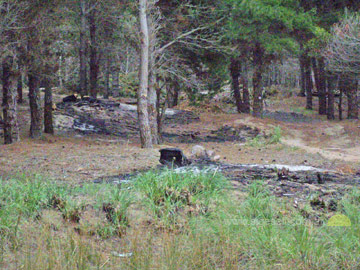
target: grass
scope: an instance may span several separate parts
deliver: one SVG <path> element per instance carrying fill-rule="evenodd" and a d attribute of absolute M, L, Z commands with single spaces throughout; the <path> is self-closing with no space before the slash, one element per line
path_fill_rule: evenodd
<path fill-rule="evenodd" d="M 68 186 L 43 179 L 39 177 L 18 177 L 0 182 L 0 269 L 7 269 L 274 269 L 358 269 L 360 265 L 359 221 L 360 201 L 360 191 L 355 189 L 338 203 L 338 212 L 349 217 L 352 223 L 351 227 L 326 227 L 327 215 L 321 216 L 322 223 L 315 222 L 304 217 L 301 211 L 292 207 L 289 201 L 274 197 L 261 180 L 250 184 L 245 196 L 238 197 L 231 189 L 227 180 L 215 171 L 201 174 L 189 172 L 182 173 L 170 171 L 152 172 L 141 175 L 131 183 L 121 186 L 110 184 L 89 184 L 78 186 Z M 78 211 L 79 222 L 62 216 Z M 46 216 L 50 213 L 60 218 L 59 226 L 55 228 L 55 221 Z M 84 222 L 89 214 L 98 220 L 91 225 Z M 310 211 L 309 205 L 305 205 L 303 211 Z"/>
<path fill-rule="evenodd" d="M 315 115 L 316 113 L 316 111 L 307 109 L 303 107 L 293 107 L 290 109 L 296 113 L 301 114 L 307 116 Z"/>
<path fill-rule="evenodd" d="M 265 136 L 260 134 L 251 140 L 247 142 L 247 145 L 253 147 L 265 147 L 266 145 L 270 145 L 277 144 L 281 143 L 282 133 L 281 127 L 277 126 L 276 128 L 275 126 L 269 136 Z"/>

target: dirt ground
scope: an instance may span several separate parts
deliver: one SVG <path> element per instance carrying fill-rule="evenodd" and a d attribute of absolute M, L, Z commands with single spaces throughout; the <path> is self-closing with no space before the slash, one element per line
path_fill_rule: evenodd
<path fill-rule="evenodd" d="M 342 121 L 329 121 L 323 116 L 318 116 L 316 113 L 302 110 L 305 105 L 305 98 L 298 97 L 278 100 L 274 99 L 269 101 L 266 108 L 269 112 L 264 119 L 259 119 L 246 115 L 230 113 L 217 113 L 205 111 L 200 112 L 200 121 L 182 125 L 170 125 L 166 127 L 165 132 L 176 134 L 183 132 L 207 132 L 225 127 L 241 127 L 246 126 L 259 129 L 262 134 L 269 134 L 274 127 L 279 126 L 283 132 L 280 144 L 268 145 L 261 147 L 254 147 L 242 142 L 235 141 L 219 142 L 207 142 L 199 143 L 207 149 L 211 150 L 222 157 L 220 161 L 233 164 L 273 164 L 308 165 L 331 170 L 335 170 L 342 173 L 357 173 L 360 161 L 359 121 L 348 120 Z M 35 140 L 28 139 L 29 117 L 28 104 L 20 105 L 21 141 L 12 145 L 0 145 L 0 177 L 6 177 L 16 174 L 29 174 L 38 173 L 54 179 L 75 182 L 91 181 L 99 177 L 122 174 L 155 167 L 159 164 L 159 149 L 166 147 L 177 147 L 182 149 L 186 155 L 190 155 L 192 147 L 196 144 L 169 142 L 151 149 L 140 149 L 138 137 L 125 138 L 95 134 L 91 135 L 68 132 L 58 131 L 55 136 L 44 135 L 41 139 Z"/>

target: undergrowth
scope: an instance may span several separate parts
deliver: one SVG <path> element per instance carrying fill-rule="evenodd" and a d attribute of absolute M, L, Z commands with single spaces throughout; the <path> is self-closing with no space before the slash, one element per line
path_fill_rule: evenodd
<path fill-rule="evenodd" d="M 161 172 L 150 172 L 139 176 L 130 183 L 122 185 L 106 184 L 87 184 L 79 186 L 68 186 L 63 183 L 56 183 L 37 177 L 19 177 L 9 180 L 0 180 L 0 269 L 187 269 L 358 269 L 360 265 L 359 221 L 360 203 L 360 191 L 356 188 L 338 203 L 338 213 L 346 216 L 350 219 L 352 226 L 346 227 L 328 227 L 325 219 L 321 224 L 306 218 L 286 200 L 274 197 L 261 180 L 251 183 L 242 197 L 232 191 L 227 180 L 216 172 L 198 174 L 190 172 L 176 172 L 169 170 Z M 102 216 L 90 231 L 82 222 L 89 211 L 95 216 Z M 47 222 L 46 215 L 49 211 L 56 214 L 63 219 L 61 227 L 55 227 L 54 222 Z M 69 215 L 77 211 L 76 215 L 80 220 L 73 220 Z"/>

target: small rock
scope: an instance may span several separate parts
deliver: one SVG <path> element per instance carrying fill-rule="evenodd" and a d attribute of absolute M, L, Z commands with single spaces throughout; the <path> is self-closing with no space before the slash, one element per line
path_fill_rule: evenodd
<path fill-rule="evenodd" d="M 208 157 L 212 158 L 215 154 L 215 152 L 211 150 L 207 150 L 206 153 Z"/>
<path fill-rule="evenodd" d="M 212 160 L 215 161 L 219 161 L 221 158 L 221 156 L 219 155 L 217 155 L 213 157 Z"/>
<path fill-rule="evenodd" d="M 202 158 L 207 157 L 207 153 L 205 148 L 204 147 L 199 145 L 195 145 L 192 149 L 192 151 L 191 149 L 192 157 L 197 158 Z"/>

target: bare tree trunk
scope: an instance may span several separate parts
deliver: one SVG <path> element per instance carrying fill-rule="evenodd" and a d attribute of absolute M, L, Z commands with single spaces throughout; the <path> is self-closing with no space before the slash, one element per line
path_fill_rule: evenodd
<path fill-rule="evenodd" d="M 343 115 L 342 104 L 343 96 L 343 92 L 342 88 L 340 88 L 339 101 L 338 109 L 339 113 L 339 120 L 342 121 L 343 119 Z"/>
<path fill-rule="evenodd" d="M 305 76 L 306 94 L 306 109 L 311 110 L 313 109 L 313 104 L 312 100 L 313 98 L 312 93 L 313 87 L 311 71 L 311 58 L 308 56 L 306 56 L 304 65 L 305 71 Z"/>
<path fill-rule="evenodd" d="M 29 88 L 29 94 L 30 108 L 31 116 L 30 137 L 33 138 L 39 138 L 42 134 L 42 122 L 41 111 L 40 92 L 40 88 L 39 90 L 40 83 L 38 75 L 33 71 L 35 70 L 30 70 L 30 72 L 28 76 L 29 84 L 28 82 Z"/>
<path fill-rule="evenodd" d="M 111 64 L 111 59 L 109 55 L 107 55 L 106 57 L 106 61 L 105 78 L 105 89 L 104 98 L 108 99 L 110 95 L 111 90 L 110 89 L 110 82 Z"/>
<path fill-rule="evenodd" d="M 346 92 L 347 92 L 348 108 L 348 114 L 347 118 L 350 119 L 358 119 L 358 108 L 357 93 L 358 87 L 357 80 L 351 78 L 351 79 L 348 80 Z"/>
<path fill-rule="evenodd" d="M 174 107 L 178 106 L 179 98 L 180 86 L 178 82 L 177 81 L 173 81 L 172 86 L 173 84 L 173 95 L 172 102 L 171 106 Z"/>
<path fill-rule="evenodd" d="M 152 142 L 155 146 L 156 145 L 160 143 L 160 137 L 158 133 L 159 129 L 158 130 L 157 103 L 157 93 L 155 84 L 156 84 L 155 80 L 155 75 L 151 70 L 149 77 L 149 82 L 148 103 L 148 110 L 150 126 L 151 130 Z"/>
<path fill-rule="evenodd" d="M 305 58 L 304 54 L 301 54 L 299 58 L 300 68 L 300 91 L 299 96 L 304 97 L 306 96 L 306 89 L 305 72 Z"/>
<path fill-rule="evenodd" d="M 112 79 L 112 96 L 115 97 L 119 97 L 120 95 L 119 78 L 119 71 L 117 67 L 115 66 L 113 66 L 111 71 Z M 116 65 L 116 63 L 113 64 Z"/>
<path fill-rule="evenodd" d="M 156 56 L 157 58 L 156 45 L 157 41 L 156 36 L 156 28 L 155 21 L 151 15 L 147 17 L 149 40 L 149 70 L 150 68 L 149 77 L 148 100 L 148 109 L 150 128 L 151 129 L 152 143 L 155 145 L 159 144 L 161 135 L 159 134 L 158 121 L 158 107 L 157 109 L 158 102 L 157 95 L 156 76 Z"/>
<path fill-rule="evenodd" d="M 243 99 L 244 113 L 250 114 L 250 98 L 249 87 L 248 74 L 246 65 L 243 65 L 241 75 L 241 79 L 243 91 Z"/>
<path fill-rule="evenodd" d="M 319 67 L 317 59 L 315 57 L 311 57 L 311 62 L 314 74 L 314 75 L 316 90 L 317 92 L 321 91 L 319 90 L 320 88 L 320 84 L 319 71 Z"/>
<path fill-rule="evenodd" d="M 240 91 L 240 86 L 239 82 L 241 65 L 239 60 L 237 59 L 231 59 L 230 70 L 230 72 L 232 80 L 232 84 L 233 96 L 234 96 L 237 109 L 238 113 L 242 113 L 244 111 L 243 106 L 243 104 Z"/>
<path fill-rule="evenodd" d="M 87 83 L 87 77 L 86 56 L 86 5 L 85 0 L 81 0 L 80 5 L 80 21 L 81 19 L 80 28 L 80 36 L 79 53 L 80 67 L 79 76 L 80 80 L 79 84 L 79 88 L 81 96 L 85 96 L 88 94 Z"/>
<path fill-rule="evenodd" d="M 52 109 L 53 105 L 52 92 L 51 81 L 49 78 L 45 78 L 44 81 L 45 92 L 44 105 L 44 132 L 50 134 L 54 134 L 53 120 L 53 116 Z"/>
<path fill-rule="evenodd" d="M 319 90 L 318 88 L 319 96 L 319 114 L 322 115 L 326 115 L 327 113 L 327 104 L 326 85 L 326 81 L 325 66 L 325 62 L 323 57 L 322 57 L 318 59 L 318 70 Z"/>
<path fill-rule="evenodd" d="M 17 75 L 14 71 L 14 65 L 12 57 L 8 57 L 3 60 L 2 67 L 2 75 L 3 97 L 3 120 L 4 140 L 4 144 L 10 144 L 14 142 L 19 140 L 19 131 L 17 119 L 17 93 L 16 89 Z"/>
<path fill-rule="evenodd" d="M 91 97 L 95 98 L 97 97 L 98 89 L 98 82 L 99 64 L 98 47 L 97 43 L 96 30 L 97 29 L 96 22 L 96 9 L 94 8 L 90 11 L 89 18 L 90 40 L 90 62 L 89 60 L 90 66 L 90 93 Z"/>
<path fill-rule="evenodd" d="M 140 29 L 141 33 L 141 37 L 140 74 L 139 73 L 140 86 L 138 92 L 138 113 L 140 132 L 141 146 L 144 148 L 150 148 L 153 146 L 152 141 L 151 131 L 148 110 L 148 97 L 149 75 L 149 35 L 147 17 L 147 0 L 139 0 L 140 7 L 139 11 Z"/>
<path fill-rule="evenodd" d="M 62 90 L 64 89 L 64 77 L 63 72 L 64 74 L 63 69 L 64 69 L 63 66 L 64 64 L 63 57 L 61 54 L 58 59 L 59 66 L 58 73 L 59 88 Z"/>
<path fill-rule="evenodd" d="M 263 111 L 263 106 L 262 85 L 262 79 L 264 67 L 263 59 L 264 53 L 264 51 L 260 44 L 256 44 L 256 45 L 255 49 L 253 53 L 254 69 L 255 67 L 253 78 L 253 116 L 258 117 L 262 117 Z"/>
<path fill-rule="evenodd" d="M 164 119 L 163 118 L 163 113 L 165 116 L 166 107 L 167 109 L 167 103 L 165 99 L 164 110 L 165 111 L 161 112 L 161 90 L 159 87 L 156 89 L 157 99 L 157 117 L 158 131 L 160 142 L 162 141 L 162 124 Z"/>
<path fill-rule="evenodd" d="M 17 102 L 20 104 L 24 103 L 23 102 L 23 81 L 22 72 L 22 68 L 20 63 L 18 63 L 18 68 L 19 74 L 17 82 Z M 18 62 L 20 62 L 19 60 Z"/>
<path fill-rule="evenodd" d="M 334 91 L 336 87 L 338 79 L 336 78 L 338 77 L 332 74 L 328 74 L 327 79 L 328 97 L 327 116 L 328 119 L 330 120 L 334 120 L 335 118 L 335 107 L 334 102 L 335 104 L 335 98 Z"/>
<path fill-rule="evenodd" d="M 29 56 L 28 77 L 29 98 L 31 119 L 30 132 L 30 138 L 39 138 L 42 134 L 42 119 L 41 108 L 40 85 L 40 75 L 41 73 L 39 65 L 40 65 L 38 60 L 37 62 L 37 58 L 41 57 L 39 49 L 40 44 L 39 39 L 39 33 L 35 27 L 31 27 L 30 32 L 28 34 L 27 52 Z"/>

